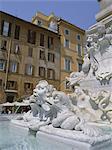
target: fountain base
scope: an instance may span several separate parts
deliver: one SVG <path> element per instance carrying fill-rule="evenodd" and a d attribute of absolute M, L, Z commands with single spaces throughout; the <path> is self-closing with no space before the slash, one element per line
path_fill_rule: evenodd
<path fill-rule="evenodd" d="M 55 150 L 63 150 L 61 149 L 65 150 L 63 149 L 70 150 L 81 150 L 83 146 L 83 149 L 85 150 L 108 150 L 106 149 L 111 150 L 112 146 L 110 143 L 110 140 L 108 140 L 104 142 L 95 143 L 93 146 L 92 144 L 82 141 L 84 142 L 76 140 L 75 140 L 68 138 L 61 137 L 56 135 L 50 134 L 40 131 L 38 131 L 36 136 L 38 144 L 41 149 L 41 150 L 45 150 L 46 147 L 48 149 L 46 150 L 50 150 L 54 148 L 55 146 Z M 44 145 L 42 144 L 43 142 L 44 144 Z M 79 132 L 78 134 L 80 135 Z M 54 147 L 52 148 L 50 147 Z M 89 143 L 89 140 L 88 141 Z"/>

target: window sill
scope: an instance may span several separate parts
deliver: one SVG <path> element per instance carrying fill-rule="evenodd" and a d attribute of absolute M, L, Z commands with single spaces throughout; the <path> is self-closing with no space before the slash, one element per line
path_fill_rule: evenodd
<path fill-rule="evenodd" d="M 18 74 L 18 72 L 10 72 L 12 71 L 8 72 L 10 74 Z"/>
<path fill-rule="evenodd" d="M 49 80 L 56 80 L 53 78 L 46 78 Z"/>
<path fill-rule="evenodd" d="M 50 61 L 48 60 L 49 63 L 53 63 L 54 64 L 56 62 Z"/>
<path fill-rule="evenodd" d="M 0 68 L 0 71 L 5 73 L 5 70 L 1 70 Z"/>
<path fill-rule="evenodd" d="M 72 71 L 70 69 L 70 71 L 63 69 L 65 70 L 61 70 L 64 72 L 71 73 Z"/>
<path fill-rule="evenodd" d="M 24 75 L 28 76 L 32 76 L 31 77 L 35 75 L 30 74 L 32 75 L 26 74 Z"/>

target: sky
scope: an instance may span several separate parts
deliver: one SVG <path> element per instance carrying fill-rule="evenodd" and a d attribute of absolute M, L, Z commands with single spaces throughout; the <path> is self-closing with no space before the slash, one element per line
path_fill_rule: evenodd
<path fill-rule="evenodd" d="M 95 17 L 95 16 L 99 11 L 99 5 L 97 1 L 98 0 L 0 0 L 0 10 L 3 11 L 4 11 L 15 16 L 23 19 L 29 21 L 31 21 L 32 17 L 33 16 L 39 11 L 44 13 L 44 14 L 48 15 L 52 12 L 54 12 L 55 15 L 64 19 L 72 23 L 81 28 L 86 30 L 87 29 L 96 22 Z"/>

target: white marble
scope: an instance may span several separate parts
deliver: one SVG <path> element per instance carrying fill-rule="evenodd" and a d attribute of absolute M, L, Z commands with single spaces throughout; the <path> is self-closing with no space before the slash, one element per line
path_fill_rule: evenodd
<path fill-rule="evenodd" d="M 11 122 L 16 125 L 25 127 L 31 132 L 37 132 L 36 137 L 39 143 L 42 150 L 44 150 L 44 146 L 47 141 L 47 149 L 50 150 L 55 146 L 59 147 L 58 143 L 62 142 L 66 145 L 66 149 L 71 150 L 82 149 L 82 147 L 86 150 L 110 150 L 112 145 L 112 98 L 112 25 L 106 27 L 101 21 L 95 25 L 95 30 L 91 28 L 91 32 L 87 32 L 87 41 L 85 47 L 85 52 L 84 61 L 81 72 L 75 72 L 71 73 L 69 77 L 65 77 L 69 82 L 68 84 L 73 91 L 71 94 L 67 94 L 61 91 L 57 91 L 54 87 L 47 82 L 48 81 L 43 80 L 38 83 L 33 91 L 33 95 L 30 96 L 29 103 L 31 107 L 30 111 L 17 118 L 12 120 Z M 54 22 L 50 22 L 50 28 L 56 29 L 56 25 Z M 45 143 L 42 146 L 40 143 Z M 63 147 L 61 148 L 64 149 L 63 145 L 59 145 Z M 111 132 L 107 132 L 108 129 Z M 57 146 L 56 142 L 57 140 Z"/>

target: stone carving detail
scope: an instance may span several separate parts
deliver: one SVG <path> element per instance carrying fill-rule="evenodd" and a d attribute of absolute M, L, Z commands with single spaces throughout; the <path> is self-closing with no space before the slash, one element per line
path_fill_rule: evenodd
<path fill-rule="evenodd" d="M 112 25 L 106 29 L 105 30 L 105 25 L 101 24 L 103 23 L 98 23 L 96 29 L 97 32 L 96 32 L 92 34 L 88 34 L 87 37 L 87 43 L 85 47 L 85 51 L 84 62 L 82 66 L 82 71 L 79 73 L 71 73 L 70 77 L 67 77 L 67 80 L 71 82 L 69 83 L 72 84 L 72 85 L 77 83 L 80 84 L 80 83 L 87 75 L 87 79 L 90 78 L 92 78 L 91 79 L 95 77 L 99 82 L 100 80 L 101 85 L 104 85 L 109 84 L 110 81 L 112 77 L 112 41 Z"/>
<path fill-rule="evenodd" d="M 22 119 L 26 122 L 30 122 L 28 126 L 30 130 L 36 131 L 40 130 L 41 127 L 44 126 L 51 124 L 55 128 L 60 128 L 66 130 L 71 130 L 82 131 L 84 135 L 85 134 L 91 136 L 98 136 L 102 135 L 102 133 L 99 128 L 93 126 L 88 124 L 89 120 L 90 121 L 96 120 L 95 116 L 95 112 L 93 111 L 91 106 L 89 102 L 90 98 L 89 95 L 85 94 L 83 90 L 79 87 L 75 87 L 75 93 L 74 99 L 71 100 L 71 95 L 68 95 L 63 92 L 59 91 L 55 91 L 57 90 L 55 89 L 45 81 L 44 80 L 39 82 L 33 92 L 33 94 L 30 98 L 29 102 L 31 106 L 31 111 L 30 111 L 23 115 Z M 75 106 L 72 101 L 72 100 L 76 101 L 76 102 Z M 85 117 L 82 115 L 85 114 Z M 21 118 L 16 118 L 19 119 Z"/>
<path fill-rule="evenodd" d="M 31 108 L 29 112 L 23 115 L 23 117 L 16 119 L 22 119 L 23 121 L 28 123 L 29 130 L 38 131 L 44 131 L 47 129 L 51 132 L 57 132 L 54 134 L 58 135 L 59 131 L 66 136 L 63 132 L 65 130 L 67 131 L 70 139 L 71 132 L 73 135 L 74 130 L 88 136 L 89 138 L 92 137 L 96 138 L 97 137 L 101 137 L 101 141 L 103 138 L 103 141 L 107 140 L 107 137 L 103 137 L 104 133 L 97 125 L 100 120 L 100 123 L 105 122 L 112 123 L 112 92 L 105 90 L 101 90 L 93 92 L 91 89 L 82 88 L 81 85 L 82 82 L 87 82 L 91 79 L 94 79 L 95 83 L 99 83 L 100 80 L 101 86 L 109 85 L 112 77 L 112 26 L 107 29 L 106 30 L 104 24 L 97 24 L 97 32 L 93 34 L 87 36 L 87 43 L 85 47 L 86 53 L 84 57 L 84 61 L 81 72 L 75 72 L 71 73 L 69 77 L 65 77 L 69 82 L 69 86 L 72 86 L 73 93 L 69 94 L 63 93 L 65 92 L 58 91 L 51 85 L 49 85 L 47 81 L 43 80 L 37 84 L 29 101 Z M 110 67 L 108 66 L 110 62 Z M 74 139 L 74 134 L 73 137 Z"/>
<path fill-rule="evenodd" d="M 91 68 L 93 73 L 97 80 L 99 80 L 101 84 L 109 84 L 109 82 L 112 76 L 112 68 L 109 68 L 108 65 L 109 65 L 108 63 L 112 64 L 112 59 L 110 62 L 110 60 L 112 56 L 112 27 L 110 27 L 106 29 L 105 30 L 105 25 L 101 24 L 103 23 L 98 23 L 97 28 L 97 33 L 91 34 L 93 35 L 88 35 L 88 37 L 87 42 L 88 42 L 86 46 L 88 53 L 90 56 Z"/>

